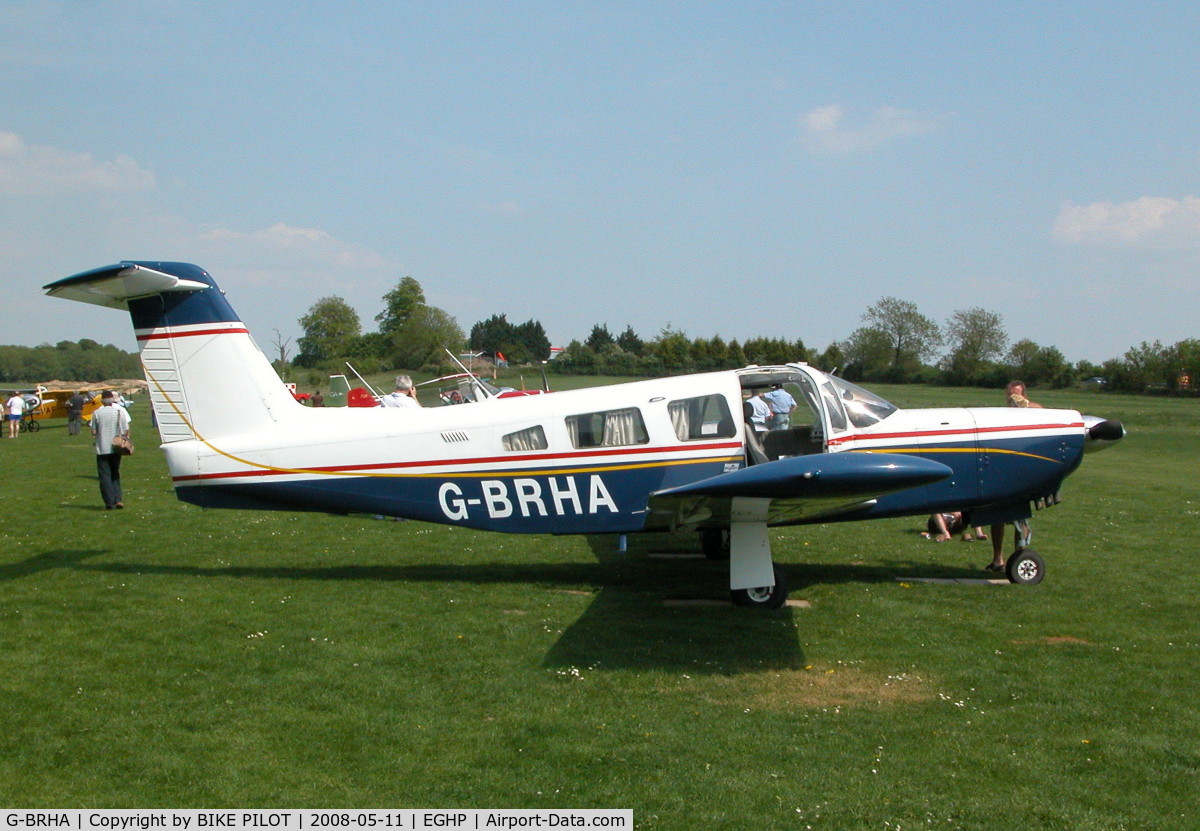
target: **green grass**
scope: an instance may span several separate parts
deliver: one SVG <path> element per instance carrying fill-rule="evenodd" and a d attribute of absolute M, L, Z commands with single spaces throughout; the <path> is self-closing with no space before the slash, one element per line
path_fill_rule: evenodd
<path fill-rule="evenodd" d="M 58 423 L 0 446 L 8 486 L 0 499 L 0 804 L 9 807 L 629 807 L 641 829 L 746 828 L 1180 829 L 1200 826 L 1199 563 L 1195 552 L 1200 501 L 1200 402 L 1063 392 L 1035 398 L 1125 420 L 1131 434 L 1120 446 L 1090 457 L 1066 485 L 1064 504 L 1036 515 L 1034 544 L 1048 559 L 1048 579 L 1033 588 L 916 582 L 923 577 L 975 577 L 991 554 L 985 543 L 930 543 L 917 536 L 921 519 L 792 528 L 773 532 L 774 551 L 805 607 L 763 614 L 721 606 L 668 606 L 663 598 L 723 598 L 727 577 L 719 563 L 657 555 L 690 553 L 690 539 L 633 538 L 629 556 L 615 554 L 615 539 L 495 535 L 417 523 L 301 514 L 202 511 L 174 500 L 161 456 L 135 411 L 139 453 L 125 462 L 126 511 L 102 511 L 89 444 Z M 996 391 L 877 387 L 900 404 L 992 404 Z"/>

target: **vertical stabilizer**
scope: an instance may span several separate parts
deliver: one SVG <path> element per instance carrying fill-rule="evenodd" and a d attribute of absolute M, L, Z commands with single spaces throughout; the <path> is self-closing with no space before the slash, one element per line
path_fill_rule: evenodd
<path fill-rule="evenodd" d="M 185 263 L 128 261 L 86 272 L 44 286 L 48 295 L 129 310 L 141 354 L 141 359 L 162 441 L 166 443 L 192 439 L 209 439 L 268 429 L 299 408 L 210 275 L 198 266 Z"/>

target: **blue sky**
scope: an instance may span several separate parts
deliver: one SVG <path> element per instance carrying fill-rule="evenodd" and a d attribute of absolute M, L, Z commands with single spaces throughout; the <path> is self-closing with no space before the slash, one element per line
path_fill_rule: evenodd
<path fill-rule="evenodd" d="M 852 333 L 868 305 L 887 295 L 910 300 L 937 322 L 974 305 L 1002 314 L 1010 338 L 1058 346 L 1070 360 L 1115 358 L 1139 342 L 1200 337 L 1196 316 L 1200 247 L 1200 49 L 1200 5 L 1180 3 L 384 2 L 8 2 L 0 13 L 0 343 L 32 344 L 85 337 L 135 348 L 127 319 L 116 312 L 45 298 L 39 287 L 57 278 L 124 259 L 184 259 L 209 269 L 263 346 L 299 335 L 298 318 L 320 297 L 337 293 L 356 307 L 368 331 L 385 292 L 409 275 L 465 329 L 494 313 L 541 321 L 555 344 L 586 336 L 595 322 L 653 337 L 667 324 L 694 337 L 798 337 L 818 350 Z"/>

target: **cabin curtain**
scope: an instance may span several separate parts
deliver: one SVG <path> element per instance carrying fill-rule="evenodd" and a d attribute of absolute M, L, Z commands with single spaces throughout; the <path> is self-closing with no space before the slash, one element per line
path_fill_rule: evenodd
<path fill-rule="evenodd" d="M 619 446 L 637 444 L 644 441 L 637 409 L 629 409 L 609 411 L 604 414 L 604 422 L 602 446 Z"/>
<path fill-rule="evenodd" d="M 671 401 L 668 406 L 668 412 L 676 435 L 682 441 L 689 439 L 691 435 L 690 401 Z"/>

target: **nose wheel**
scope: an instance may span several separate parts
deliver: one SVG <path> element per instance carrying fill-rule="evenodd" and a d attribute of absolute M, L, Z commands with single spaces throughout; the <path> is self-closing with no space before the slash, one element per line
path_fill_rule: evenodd
<path fill-rule="evenodd" d="M 1021 549 L 1009 557 L 1006 566 L 1006 574 L 1011 583 L 1021 585 L 1034 585 L 1041 582 L 1045 574 L 1045 565 L 1041 556 L 1032 549 Z"/>

